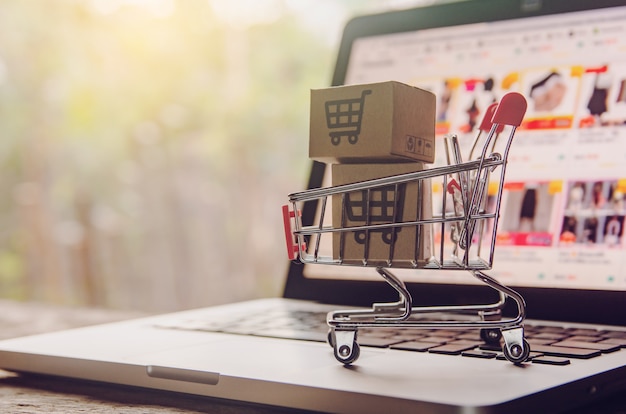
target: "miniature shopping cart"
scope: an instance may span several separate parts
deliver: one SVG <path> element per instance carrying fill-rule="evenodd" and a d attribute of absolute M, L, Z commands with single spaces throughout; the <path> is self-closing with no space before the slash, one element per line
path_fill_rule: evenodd
<path fill-rule="evenodd" d="M 339 145 L 342 137 L 347 137 L 349 144 L 356 144 L 361 130 L 361 123 L 366 95 L 372 94 L 371 90 L 367 89 L 362 91 L 360 98 L 327 101 L 325 104 L 325 110 L 327 126 L 330 131 L 329 135 L 333 145 Z"/>
<path fill-rule="evenodd" d="M 360 328 L 440 328 L 449 329 L 480 328 L 481 338 L 491 344 L 503 342 L 502 350 L 506 359 L 518 365 L 529 357 L 530 347 L 524 336 L 522 323 L 525 317 L 525 303 L 521 295 L 484 273 L 492 268 L 497 229 L 507 160 L 513 137 L 525 114 L 527 101 L 519 93 L 508 93 L 500 102 L 490 107 L 471 148 L 472 154 L 481 142 L 482 149 L 476 158 L 464 162 L 456 136 L 446 137 L 448 165 L 420 171 L 348 184 L 310 190 L 289 195 L 290 204 L 283 207 L 288 252 L 291 259 L 298 259 L 304 263 L 371 267 L 399 293 L 399 301 L 390 303 L 374 303 L 371 309 L 343 310 L 329 312 L 327 322 L 330 327 L 328 339 L 337 360 L 345 364 L 355 362 L 360 352 L 356 334 Z M 404 281 L 391 272 L 392 268 L 451 270 L 464 270 L 499 293 L 499 300 L 491 304 L 415 307 Z M 404 196 L 405 214 L 391 214 L 386 217 L 372 217 L 367 205 L 377 191 L 394 192 L 389 198 L 397 211 Z M 304 225 L 300 212 L 306 202 L 318 202 L 317 216 L 313 225 Z M 347 200 L 356 194 L 361 200 L 361 212 L 365 217 L 359 222 L 349 221 L 347 211 L 353 208 Z M 373 257 L 373 248 L 381 234 L 389 234 L 385 258 Z M 410 235 L 413 248 L 409 256 L 398 258 L 400 236 Z M 515 317 L 503 319 L 501 311 L 508 297 L 516 303 L 518 311 Z M 346 247 L 353 236 L 362 241 L 358 260 L 351 256 Z M 444 312 L 459 316 L 451 320 L 439 320 L 427 317 L 436 312 Z M 502 153 L 494 152 L 496 139 L 508 130 Z M 409 215 L 406 211 L 411 202 L 418 206 Z M 331 225 L 327 216 L 327 210 L 334 211 Z M 409 197 L 409 186 L 415 187 Z"/>

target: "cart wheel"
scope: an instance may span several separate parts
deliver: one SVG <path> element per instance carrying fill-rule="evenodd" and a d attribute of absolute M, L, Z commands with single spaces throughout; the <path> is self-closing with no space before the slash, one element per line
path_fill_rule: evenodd
<path fill-rule="evenodd" d="M 480 330 L 480 338 L 487 344 L 499 344 L 502 337 L 502 333 L 501 333 L 500 329 L 489 329 L 485 328 Z"/>
<path fill-rule="evenodd" d="M 352 144 L 356 144 L 358 140 L 358 135 L 350 135 L 348 138 L 349 143 Z"/>
<path fill-rule="evenodd" d="M 354 341 L 351 348 L 346 345 L 341 345 L 337 350 L 337 347 L 334 347 L 334 354 L 336 359 L 345 365 L 352 364 L 354 362 L 359 358 L 360 354 L 360 347 L 358 343 Z"/>
<path fill-rule="evenodd" d="M 528 342 L 524 338 L 523 343 L 523 349 L 520 349 L 520 346 L 516 344 L 512 346 L 511 353 L 505 343 L 502 349 L 505 357 L 509 361 L 515 364 L 520 364 L 524 362 L 528 359 L 530 352 L 530 346 Z"/>
<path fill-rule="evenodd" d="M 335 345 L 335 343 L 333 333 L 333 329 L 329 329 L 328 331 L 327 338 L 327 342 L 333 349 Z"/>
<path fill-rule="evenodd" d="M 332 136 L 331 137 L 331 143 L 336 146 L 340 144 L 341 137 L 338 135 L 334 135 Z"/>

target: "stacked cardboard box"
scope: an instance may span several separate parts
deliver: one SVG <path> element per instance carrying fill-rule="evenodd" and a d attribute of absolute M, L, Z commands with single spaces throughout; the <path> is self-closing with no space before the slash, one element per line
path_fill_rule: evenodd
<path fill-rule="evenodd" d="M 312 91 L 309 154 L 311 159 L 332 164 L 332 185 L 345 184 L 423 170 L 425 164 L 434 162 L 435 134 L 435 96 L 430 92 L 397 82 L 383 82 L 371 84 L 344 86 Z M 416 220 L 431 217 L 430 186 L 422 182 L 421 189 L 416 181 L 408 183 L 332 196 L 332 218 L 334 227 L 358 226 Z M 333 239 L 333 256 L 348 263 L 366 261 L 371 264 L 405 261 L 421 264 L 431 256 L 430 226 L 415 226 L 335 233 Z"/>

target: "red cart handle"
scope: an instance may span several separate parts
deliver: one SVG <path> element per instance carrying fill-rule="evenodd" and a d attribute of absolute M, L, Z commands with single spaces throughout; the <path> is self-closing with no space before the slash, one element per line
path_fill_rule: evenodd
<path fill-rule="evenodd" d="M 504 124 L 512 126 L 519 127 L 521 124 L 527 108 L 527 102 L 522 94 L 515 92 L 510 92 L 503 96 L 498 106 L 492 119 L 492 123 L 497 124 Z"/>
<path fill-rule="evenodd" d="M 294 241 L 294 238 L 291 223 L 291 219 L 295 217 L 296 213 L 294 211 L 290 211 L 288 205 L 283 205 L 282 209 L 285 235 L 286 244 L 288 256 L 289 259 L 292 260 L 296 259 L 300 248 L 299 244 Z M 303 242 L 302 247 L 303 251 L 306 249 L 306 245 Z M 302 213 L 298 210 L 297 210 L 299 217 Z"/>
<path fill-rule="evenodd" d="M 492 120 L 498 106 L 498 103 L 493 103 L 486 108 L 485 114 L 480 125 L 479 130 L 489 133 L 491 130 L 493 124 Z M 499 124 L 497 129 L 495 132 L 499 134 L 504 130 L 504 124 Z"/>

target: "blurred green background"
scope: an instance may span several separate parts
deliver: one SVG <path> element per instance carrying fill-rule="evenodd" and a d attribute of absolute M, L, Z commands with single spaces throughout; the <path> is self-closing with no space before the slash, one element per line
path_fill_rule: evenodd
<path fill-rule="evenodd" d="M 425 1 L 274 0 L 3 0 L 0 6 L 0 190 L 0 298 L 151 311 L 166 311 L 280 294 L 286 267 L 280 208 L 288 193 L 302 189 L 308 169 L 308 90 L 329 85 L 342 25 L 352 15 L 410 6 Z"/>

